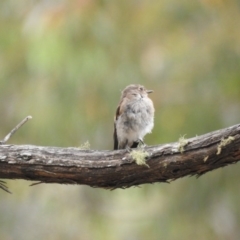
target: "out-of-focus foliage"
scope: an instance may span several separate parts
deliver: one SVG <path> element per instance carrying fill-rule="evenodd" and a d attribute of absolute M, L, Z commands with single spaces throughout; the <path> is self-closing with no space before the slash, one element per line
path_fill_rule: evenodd
<path fill-rule="evenodd" d="M 148 145 L 177 141 L 181 134 L 190 137 L 235 124 L 240 122 L 239 104 L 240 100 L 240 4 L 238 0 L 201 0 L 197 1 L 175 0 L 145 0 L 99 1 L 88 0 L 58 1 L 46 0 L 0 1 L 0 138 L 2 138 L 22 119 L 29 114 L 34 118 L 19 130 L 9 143 L 60 146 L 78 146 L 89 140 L 92 149 L 112 149 L 112 138 L 113 118 L 122 88 L 131 83 L 140 83 L 153 90 L 152 98 L 155 104 L 156 112 L 154 132 L 145 139 Z M 140 188 L 110 191 L 80 186 L 41 185 L 29 188 L 29 182 L 16 180 L 7 182 L 14 195 L 9 195 L 0 190 L 0 239 L 8 240 L 17 239 L 57 239 L 112 240 L 155 239 L 183 240 L 190 239 L 240 239 L 240 209 L 239 166 L 235 165 L 209 173 L 199 179 L 187 178 L 168 184 L 145 185 Z"/>

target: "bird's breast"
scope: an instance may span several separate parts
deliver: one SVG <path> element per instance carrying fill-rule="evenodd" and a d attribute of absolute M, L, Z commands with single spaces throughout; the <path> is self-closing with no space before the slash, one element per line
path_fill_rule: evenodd
<path fill-rule="evenodd" d="M 153 118 L 154 110 L 153 105 L 151 101 L 147 101 L 143 98 L 143 99 L 128 104 L 125 110 L 122 114 L 120 122 L 121 121 L 124 123 L 125 127 L 133 130 L 134 131 L 139 131 L 149 127 L 150 125 L 150 131 L 151 131 L 153 124 Z"/>

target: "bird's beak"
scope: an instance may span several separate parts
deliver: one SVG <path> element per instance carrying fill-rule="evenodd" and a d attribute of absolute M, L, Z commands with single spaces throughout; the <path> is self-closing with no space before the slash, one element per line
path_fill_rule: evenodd
<path fill-rule="evenodd" d="M 146 91 L 148 94 L 153 92 L 153 90 L 146 90 Z"/>

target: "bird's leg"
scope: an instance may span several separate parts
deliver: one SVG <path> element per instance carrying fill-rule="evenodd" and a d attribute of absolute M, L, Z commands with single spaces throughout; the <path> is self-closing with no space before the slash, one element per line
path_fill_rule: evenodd
<path fill-rule="evenodd" d="M 139 143 L 139 147 L 142 148 L 146 147 L 147 145 L 142 141 L 144 140 L 140 138 L 138 139 Z"/>
<path fill-rule="evenodd" d="M 134 149 L 130 148 L 127 144 L 126 148 L 125 148 L 128 153 L 129 153 Z"/>
<path fill-rule="evenodd" d="M 127 139 L 123 142 L 119 142 L 118 147 L 118 149 L 125 149 L 129 154 L 132 150 L 128 145 L 128 140 Z"/>
<path fill-rule="evenodd" d="M 133 150 L 129 147 L 128 142 L 128 140 L 126 140 L 125 147 L 126 151 L 129 153 Z"/>

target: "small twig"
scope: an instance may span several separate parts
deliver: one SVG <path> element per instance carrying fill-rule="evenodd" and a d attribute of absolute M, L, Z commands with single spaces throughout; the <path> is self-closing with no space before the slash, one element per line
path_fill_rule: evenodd
<path fill-rule="evenodd" d="M 30 119 L 32 119 L 32 116 L 28 116 L 22 120 L 16 127 L 12 129 L 10 133 L 1 141 L 0 140 L 0 145 L 5 144 L 17 130 L 25 123 Z"/>
<path fill-rule="evenodd" d="M 41 182 L 36 182 L 29 185 L 30 187 L 33 186 L 38 185 L 43 183 L 45 182 L 39 181 Z"/>
<path fill-rule="evenodd" d="M 0 181 L 0 188 L 5 191 L 11 194 L 11 193 L 8 189 L 8 188 L 5 184 L 7 183 L 1 180 Z"/>

